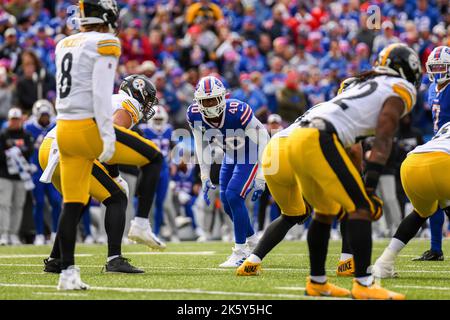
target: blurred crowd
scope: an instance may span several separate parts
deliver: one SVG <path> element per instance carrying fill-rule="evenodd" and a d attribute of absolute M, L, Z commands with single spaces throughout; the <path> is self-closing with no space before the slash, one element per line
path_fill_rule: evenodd
<path fill-rule="evenodd" d="M 261 121 L 268 124 L 269 117 L 282 127 L 292 122 L 308 108 L 333 97 L 343 79 L 369 69 L 378 53 L 387 45 L 396 42 L 406 43 L 418 52 L 423 66 L 432 48 L 441 45 L 450 45 L 450 6 L 447 0 L 399 0 L 383 1 L 343 0 L 339 1 L 317 0 L 118 0 L 121 11 L 121 28 L 119 36 L 122 43 L 122 54 L 116 80 L 117 87 L 126 75 L 137 73 L 147 75 L 156 86 L 160 103 L 167 110 L 169 123 L 176 129 L 188 127 L 185 118 L 186 109 L 192 102 L 195 85 L 202 76 L 211 75 L 219 77 L 228 89 L 230 96 L 247 102 Z M 6 135 L 14 116 L 8 113 L 13 106 L 20 109 L 22 122 L 35 121 L 32 116 L 34 103 L 42 98 L 54 103 L 56 92 L 54 49 L 59 40 L 75 32 L 71 18 L 76 13 L 73 6 L 78 1 L 52 0 L 3 0 L 0 5 L 0 126 L 4 127 L 2 134 Z M 428 136 L 432 134 L 431 109 L 427 102 L 428 77 L 424 73 L 423 82 L 413 114 L 404 125 L 404 136 L 411 134 Z M 23 212 L 33 212 L 33 198 L 28 191 Z M 17 223 L 0 232 L 18 235 Z M 31 135 L 35 148 L 39 147 L 39 138 Z M 11 178 L 0 171 L 0 180 Z M 87 220 L 85 230 L 90 226 Z"/>

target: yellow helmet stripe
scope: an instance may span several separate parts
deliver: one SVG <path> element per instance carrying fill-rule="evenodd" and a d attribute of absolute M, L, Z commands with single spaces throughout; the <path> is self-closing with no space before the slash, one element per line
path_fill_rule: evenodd
<path fill-rule="evenodd" d="M 79 0 L 80 15 L 83 19 L 85 17 L 84 6 L 84 0 Z"/>
<path fill-rule="evenodd" d="M 382 58 L 381 66 L 385 66 L 387 61 L 387 59 L 389 56 L 391 51 L 396 47 L 397 47 L 398 44 L 392 44 L 388 46 L 385 50 L 385 52 Z"/>

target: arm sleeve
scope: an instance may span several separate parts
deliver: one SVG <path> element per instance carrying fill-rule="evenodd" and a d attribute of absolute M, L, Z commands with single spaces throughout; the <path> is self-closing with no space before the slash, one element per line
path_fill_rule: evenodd
<path fill-rule="evenodd" d="M 211 152 L 210 147 L 207 141 L 203 141 L 201 131 L 197 129 L 191 127 L 194 137 L 195 147 L 196 153 L 200 168 L 200 175 L 202 182 L 210 178 L 211 156 Z"/>
<path fill-rule="evenodd" d="M 258 145 L 258 162 L 259 166 L 256 178 L 264 180 L 261 164 L 264 150 L 270 139 L 270 137 L 265 127 L 254 115 L 246 127 L 246 134 L 249 138 L 253 142 Z"/>
<path fill-rule="evenodd" d="M 100 56 L 95 63 L 93 73 L 94 114 L 101 137 L 103 141 L 114 141 L 116 140 L 113 124 L 113 118 L 112 97 L 117 60 L 114 56 Z"/>

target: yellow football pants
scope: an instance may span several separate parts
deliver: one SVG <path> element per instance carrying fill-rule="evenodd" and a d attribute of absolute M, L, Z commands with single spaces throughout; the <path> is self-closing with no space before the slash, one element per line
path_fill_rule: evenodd
<path fill-rule="evenodd" d="M 96 159 L 93 164 L 92 173 L 91 171 L 90 180 L 89 195 L 91 196 L 101 203 L 119 192 L 123 192 L 120 187 L 109 174 L 103 165 Z M 43 171 L 47 167 L 53 138 L 45 138 L 42 143 L 39 150 L 39 163 Z M 56 189 L 61 193 L 61 177 L 60 168 L 59 164 L 56 168 L 52 177 L 52 182 Z"/>
<path fill-rule="evenodd" d="M 271 139 L 264 150 L 262 162 L 262 167 L 267 185 L 273 198 L 280 207 L 283 214 L 290 216 L 300 216 L 306 213 L 305 205 L 302 194 L 302 189 L 300 183 L 294 174 L 291 166 L 287 157 L 287 137 L 279 137 Z"/>
<path fill-rule="evenodd" d="M 443 152 L 431 152 L 425 153 L 410 154 L 404 161 L 401 166 L 401 179 L 403 187 L 415 210 L 424 218 L 431 216 L 439 207 L 443 208 L 447 207 L 450 199 L 450 186 L 447 173 L 450 172 L 450 155 Z"/>
<path fill-rule="evenodd" d="M 86 119 L 82 120 L 57 120 L 57 138 L 60 155 L 61 187 L 64 202 L 80 202 L 86 204 L 89 198 L 90 182 L 90 177 L 95 159 L 100 155 L 103 149 L 103 144 L 96 124 L 93 119 Z M 133 131 L 114 125 L 116 136 L 115 152 L 108 164 L 115 164 L 132 165 L 141 167 L 151 162 L 160 152 L 158 147 L 151 141 L 140 136 Z"/>
<path fill-rule="evenodd" d="M 348 212 L 353 212 L 358 208 L 363 208 L 373 211 L 373 206 L 367 194 L 361 177 L 358 171 L 350 159 L 336 134 L 332 134 L 321 131 L 315 128 L 297 128 L 288 136 L 287 156 L 293 171 L 301 183 L 303 195 L 308 202 L 313 206 L 316 213 L 337 215 L 341 211 L 341 207 Z"/>

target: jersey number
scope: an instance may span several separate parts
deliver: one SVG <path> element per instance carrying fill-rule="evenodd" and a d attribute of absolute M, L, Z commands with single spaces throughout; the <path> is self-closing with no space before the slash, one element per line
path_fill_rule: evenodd
<path fill-rule="evenodd" d="M 61 68 L 62 71 L 61 74 L 59 86 L 59 92 L 60 98 L 66 98 L 70 94 L 72 82 L 72 78 L 70 73 L 72 68 L 72 65 L 73 57 L 72 53 L 66 53 L 62 59 Z"/>
<path fill-rule="evenodd" d="M 361 84 L 357 87 L 359 90 L 363 88 L 368 86 L 368 88 L 357 94 L 353 96 L 347 96 L 333 101 L 333 103 L 337 104 L 338 105 L 344 110 L 345 110 L 349 107 L 342 101 L 345 100 L 350 100 L 363 98 L 371 94 L 377 89 L 378 85 L 379 84 L 375 81 L 369 81 L 362 84 Z"/>

